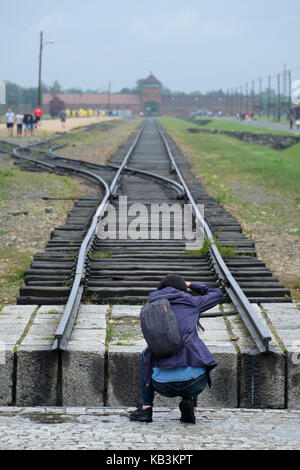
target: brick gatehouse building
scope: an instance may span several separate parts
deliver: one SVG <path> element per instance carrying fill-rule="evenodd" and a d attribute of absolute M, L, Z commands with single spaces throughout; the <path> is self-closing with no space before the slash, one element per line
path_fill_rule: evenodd
<path fill-rule="evenodd" d="M 51 112 L 51 106 L 55 106 L 55 110 L 64 108 L 72 110 L 81 108 L 86 109 L 99 109 L 107 111 L 126 111 L 133 115 L 146 114 L 153 114 L 175 116 L 186 116 L 200 110 L 207 110 L 216 112 L 220 111 L 225 114 L 234 114 L 237 112 L 241 112 L 237 97 L 235 100 L 230 96 L 224 94 L 218 95 L 187 94 L 183 93 L 179 94 L 163 94 L 161 82 L 151 73 L 147 78 L 143 80 L 143 86 L 140 94 L 104 93 L 90 94 L 86 93 L 72 94 L 65 93 L 51 94 L 43 94 L 43 108 L 46 113 Z M 252 111 L 253 107 L 249 102 L 247 112 Z"/>

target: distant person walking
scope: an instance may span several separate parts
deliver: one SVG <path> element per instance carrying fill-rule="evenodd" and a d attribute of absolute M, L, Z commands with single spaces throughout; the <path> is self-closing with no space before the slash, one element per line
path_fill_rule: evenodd
<path fill-rule="evenodd" d="M 13 129 L 15 118 L 15 116 L 11 109 L 9 108 L 6 114 L 5 113 L 5 118 L 7 130 L 8 132 L 8 136 L 13 136 Z"/>
<path fill-rule="evenodd" d="M 35 115 L 34 110 L 31 114 L 32 118 L 32 133 L 33 135 L 34 131 L 37 127 L 37 119 Z"/>
<path fill-rule="evenodd" d="M 41 120 L 43 113 L 42 109 L 38 106 L 37 106 L 34 111 L 34 115 L 36 119 L 37 126 L 40 126 L 41 122 Z"/>
<path fill-rule="evenodd" d="M 24 134 L 25 136 L 32 135 L 33 133 L 33 117 L 29 110 L 25 112 L 23 120 L 24 128 Z"/>
<path fill-rule="evenodd" d="M 16 116 L 17 131 L 17 135 L 20 136 L 22 135 L 23 122 L 24 116 L 22 112 L 22 111 L 19 110 Z"/>
<path fill-rule="evenodd" d="M 290 129 L 293 129 L 294 117 L 293 113 L 290 113 L 289 118 Z"/>
<path fill-rule="evenodd" d="M 66 117 L 66 113 L 65 110 L 61 110 L 59 114 L 62 126 L 62 128 L 65 128 Z"/>

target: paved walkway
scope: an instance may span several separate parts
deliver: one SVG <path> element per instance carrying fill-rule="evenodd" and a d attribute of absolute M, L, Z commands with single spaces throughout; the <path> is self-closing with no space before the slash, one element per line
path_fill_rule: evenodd
<path fill-rule="evenodd" d="M 297 130 L 296 126 L 295 125 L 293 129 L 290 129 L 289 125 L 281 123 L 275 122 L 263 121 L 255 120 L 251 121 L 247 119 L 244 121 L 238 121 L 236 118 L 232 117 L 223 117 L 221 118 L 216 118 L 232 122 L 236 122 L 247 125 L 251 126 L 264 128 L 272 130 L 281 131 L 291 132 L 300 135 L 300 130 Z"/>
<path fill-rule="evenodd" d="M 197 424 L 184 424 L 179 421 L 180 413 L 178 409 L 156 408 L 153 415 L 153 422 L 148 424 L 131 422 L 128 418 L 128 408 L 85 408 L 49 407 L 25 408 L 3 407 L 0 410 L 0 450 L 64 450 L 68 449 L 77 450 L 160 450 L 187 451 L 207 449 L 211 450 L 260 449 L 269 450 L 274 449 L 287 450 L 300 449 L 300 410 L 281 410 L 219 409 L 197 408 L 196 414 Z"/>

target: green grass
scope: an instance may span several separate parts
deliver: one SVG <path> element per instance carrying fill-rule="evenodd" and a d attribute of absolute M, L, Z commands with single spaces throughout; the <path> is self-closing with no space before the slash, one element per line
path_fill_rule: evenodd
<path fill-rule="evenodd" d="M 11 303 L 14 304 L 20 287 L 24 281 L 24 270 L 29 268 L 32 258 L 33 253 L 30 251 L 20 251 L 12 249 L 0 249 L 0 255 L 1 265 L 5 267 L 6 265 L 5 273 L 3 276 L 1 272 L 0 289 L 0 304 L 7 304 Z"/>
<path fill-rule="evenodd" d="M 5 168 L 0 168 L 0 198 L 6 197 L 5 196 L 5 190 L 10 183 L 11 179 L 13 176 L 13 171 Z"/>
<path fill-rule="evenodd" d="M 111 251 L 107 252 L 94 252 L 94 253 L 90 250 L 88 254 L 89 258 L 95 260 L 99 259 L 110 258 L 112 257 L 112 253 Z"/>
<path fill-rule="evenodd" d="M 0 168 L 0 208 L 3 225 L 0 232 L 0 238 L 5 236 L 9 233 L 13 235 L 18 233 L 18 229 L 19 219 L 16 218 L 15 226 L 15 230 L 12 222 L 8 222 L 8 228 L 5 221 L 11 217 L 11 213 L 14 207 L 19 208 L 23 210 L 29 207 L 28 212 L 31 211 L 36 216 L 43 211 L 46 203 L 39 200 L 41 196 L 68 197 L 78 197 L 82 194 L 76 179 L 70 177 L 46 173 L 33 173 L 13 168 L 8 170 L 5 166 L 4 162 Z M 7 304 L 15 304 L 19 291 L 19 287 L 23 284 L 24 270 L 28 268 L 32 260 L 33 252 L 28 250 L 23 250 L 16 247 L 3 248 L 0 240 L 0 303 Z M 66 206 L 65 201 L 53 201 L 52 205 L 58 212 L 63 211 Z M 36 198 L 36 205 L 32 206 L 32 200 Z M 17 246 L 18 240 L 15 241 Z"/>
<path fill-rule="evenodd" d="M 209 193 L 218 200 L 243 223 L 247 230 L 247 235 L 256 240 L 264 241 L 266 237 L 282 240 L 288 235 L 295 247 L 295 242 L 299 241 L 300 227 L 300 144 L 294 145 L 282 151 L 277 151 L 262 145 L 245 143 L 237 139 L 223 135 L 202 133 L 194 134 L 187 131 L 193 124 L 186 121 L 174 118 L 160 118 L 161 123 L 172 136 L 190 163 L 193 170 Z M 294 290 L 293 295 L 295 299 L 300 299 L 299 282 L 299 275 L 291 279 L 283 273 L 282 280 L 287 286 Z"/>
<path fill-rule="evenodd" d="M 208 238 L 207 237 L 204 241 L 203 245 L 200 249 L 194 250 L 185 250 L 182 255 L 187 255 L 202 256 L 207 254 L 212 244 Z M 236 246 L 227 246 L 223 245 L 217 240 L 215 236 L 214 237 L 215 244 L 221 256 L 235 256 L 236 254 Z"/>
<path fill-rule="evenodd" d="M 161 118 L 161 122 L 171 134 L 179 138 L 183 145 L 189 145 L 194 152 L 192 163 L 198 175 L 210 177 L 219 192 L 223 200 L 230 197 L 230 189 L 221 183 L 228 177 L 238 180 L 242 177 L 277 194 L 281 193 L 287 197 L 291 197 L 298 202 L 300 195 L 299 183 L 300 179 L 300 143 L 279 152 L 261 145 L 249 144 L 227 136 L 222 135 L 196 134 L 188 133 L 187 130 L 192 124 L 175 118 Z M 239 123 L 224 123 L 228 125 Z"/>
<path fill-rule="evenodd" d="M 116 336 L 116 332 L 114 326 L 108 320 L 107 324 L 106 333 L 106 342 L 108 343 Z"/>
<path fill-rule="evenodd" d="M 51 309 L 46 313 L 51 314 L 59 314 L 60 313 L 57 309 L 53 308 Z"/>
<path fill-rule="evenodd" d="M 32 173 L 24 170 L 0 168 L 0 198 L 5 199 L 10 199 L 12 193 L 23 193 L 25 188 L 28 188 L 28 191 L 32 190 L 37 193 L 39 192 L 46 196 L 51 193 L 52 196 L 57 197 L 72 197 L 81 196 L 78 190 L 78 186 L 73 178 L 66 176 L 58 175 L 47 173 Z"/>
<path fill-rule="evenodd" d="M 274 134 L 279 135 L 286 134 L 296 136 L 292 132 L 286 131 L 274 130 L 257 126 L 244 124 L 239 122 L 233 122 L 220 119 L 213 119 L 212 122 L 200 127 L 206 129 L 212 129 L 228 131 L 247 132 L 263 134 Z M 210 119 L 208 118 L 201 118 L 204 119 Z"/>

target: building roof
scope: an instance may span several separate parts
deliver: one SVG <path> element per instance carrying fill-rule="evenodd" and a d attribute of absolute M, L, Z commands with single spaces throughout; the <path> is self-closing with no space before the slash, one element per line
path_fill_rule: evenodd
<path fill-rule="evenodd" d="M 65 103 L 65 106 L 71 105 L 80 106 L 96 105 L 103 106 L 107 106 L 109 102 L 112 105 L 141 105 L 141 99 L 139 95 L 131 94 L 91 94 L 85 93 L 77 94 L 59 93 L 54 95 L 50 93 L 44 93 L 43 96 L 43 105 L 49 104 L 52 99 L 56 96 Z"/>
<path fill-rule="evenodd" d="M 153 84 L 160 85 L 161 83 L 151 72 L 150 74 L 144 81 L 143 79 L 144 84 Z"/>

